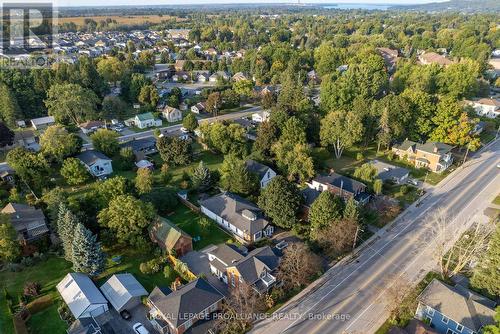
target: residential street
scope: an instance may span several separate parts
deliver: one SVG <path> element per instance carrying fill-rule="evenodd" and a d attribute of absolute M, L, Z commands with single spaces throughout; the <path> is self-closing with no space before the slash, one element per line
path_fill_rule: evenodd
<path fill-rule="evenodd" d="M 448 222 L 456 239 L 475 219 L 487 219 L 481 214 L 500 190 L 500 169 L 496 167 L 500 160 L 500 141 L 499 139 L 469 161 L 464 168 L 459 168 L 424 196 L 419 206 L 412 205 L 390 227 L 381 229 L 353 258 L 336 265 L 317 281 L 283 307 L 274 313 L 274 317 L 258 323 L 251 332 L 255 334 L 296 333 L 364 333 L 374 333 L 388 317 L 388 309 L 386 305 L 390 302 L 387 291 L 395 278 L 401 277 L 416 283 L 437 263 L 433 257 L 432 243 L 427 238 L 432 237 L 431 227 L 427 224 L 430 216 L 442 209 L 452 217 Z"/>

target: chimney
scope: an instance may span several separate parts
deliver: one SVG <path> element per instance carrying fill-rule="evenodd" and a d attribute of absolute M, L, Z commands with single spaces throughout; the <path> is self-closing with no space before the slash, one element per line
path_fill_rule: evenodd
<path fill-rule="evenodd" d="M 436 145 L 434 145 L 433 152 L 436 153 L 438 152 L 438 149 Z"/>

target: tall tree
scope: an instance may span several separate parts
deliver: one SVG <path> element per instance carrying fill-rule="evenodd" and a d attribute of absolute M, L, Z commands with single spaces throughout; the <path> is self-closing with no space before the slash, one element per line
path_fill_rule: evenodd
<path fill-rule="evenodd" d="M 17 238 L 17 233 L 10 221 L 10 217 L 6 214 L 0 214 L 0 259 L 3 261 L 13 261 L 20 256 L 21 252 L 20 246 L 19 242 Z"/>
<path fill-rule="evenodd" d="M 285 250 L 278 269 L 278 277 L 284 284 L 286 289 L 291 289 L 301 287 L 311 283 L 315 276 L 321 273 L 322 267 L 320 258 L 315 254 L 303 243 L 291 243 Z"/>
<path fill-rule="evenodd" d="M 321 122 L 320 136 L 322 145 L 327 146 L 332 146 L 337 159 L 341 157 L 344 149 L 349 148 L 355 143 L 360 141 L 363 133 L 363 126 L 360 115 L 352 112 L 336 111 L 331 111 Z"/>
<path fill-rule="evenodd" d="M 308 218 L 311 228 L 313 237 L 316 238 L 322 233 L 322 230 L 330 225 L 340 218 L 342 214 L 342 208 L 343 204 L 341 198 L 335 195 L 328 191 L 322 191 L 313 203 L 310 208 Z"/>
<path fill-rule="evenodd" d="M 342 219 L 335 221 L 324 228 L 317 235 L 317 241 L 320 246 L 329 257 L 333 258 L 349 251 L 353 248 L 357 232 L 359 227 L 356 221 L 351 219 Z"/>
<path fill-rule="evenodd" d="M 105 262 L 105 257 L 100 244 L 97 240 L 97 236 L 92 234 L 92 232 L 87 229 L 80 223 L 78 223 L 74 231 L 74 235 L 72 243 L 72 253 L 73 271 L 78 272 L 86 273 L 91 276 L 95 276 L 99 274 L 104 270 Z"/>
<path fill-rule="evenodd" d="M 189 113 L 183 118 L 183 122 L 182 123 L 184 128 L 185 128 L 189 131 L 194 131 L 198 126 L 198 121 L 193 113 Z"/>
<path fill-rule="evenodd" d="M 73 249 L 72 246 L 75 230 L 79 222 L 75 215 L 71 212 L 65 204 L 60 204 L 59 209 L 57 224 L 57 231 L 63 247 L 65 259 L 72 262 L 72 253 Z"/>
<path fill-rule="evenodd" d="M 488 243 L 487 251 L 483 254 L 482 254 L 478 265 L 474 268 L 471 280 L 471 284 L 475 289 L 487 291 L 491 296 L 500 296 L 500 282 L 498 278 L 500 275 L 500 224 L 497 224 L 496 229 Z"/>
<path fill-rule="evenodd" d="M 60 173 L 64 178 L 69 185 L 77 185 L 82 184 L 88 181 L 90 177 L 90 175 L 88 171 L 83 165 L 77 158 L 68 158 L 64 160 L 61 168 Z"/>
<path fill-rule="evenodd" d="M 103 77 L 106 81 L 114 83 L 121 80 L 124 74 L 125 70 L 125 66 L 123 62 L 114 57 L 110 57 L 106 58 L 100 59 L 97 65 L 97 70 L 101 77 Z"/>
<path fill-rule="evenodd" d="M 239 194 L 248 195 L 256 191 L 258 187 L 258 182 L 254 176 L 247 171 L 245 162 L 234 155 L 230 154 L 225 156 L 224 160 L 220 168 L 221 177 L 220 178 L 220 184 L 223 189 Z"/>
<path fill-rule="evenodd" d="M 272 146 L 278 139 L 278 129 L 273 122 L 265 121 L 260 124 L 257 129 L 257 136 L 254 145 L 254 149 L 262 154 L 263 157 L 267 158 L 271 158 L 271 150 Z"/>
<path fill-rule="evenodd" d="M 189 164 L 192 160 L 192 149 L 190 144 L 188 141 L 181 139 L 177 137 L 171 137 L 163 136 L 157 139 L 157 148 L 163 161 L 171 165 L 184 165 Z"/>
<path fill-rule="evenodd" d="M 144 203 L 130 195 L 121 195 L 111 200 L 108 207 L 99 212 L 98 217 L 99 224 L 104 227 L 108 228 L 116 234 L 117 240 L 121 243 L 125 243 L 140 246 L 144 246 L 146 242 L 145 237 L 145 229 L 151 222 L 155 215 L 153 206 L 149 203 Z"/>
<path fill-rule="evenodd" d="M 299 211 L 301 202 L 301 197 L 298 189 L 296 185 L 288 181 L 282 176 L 279 175 L 274 177 L 262 191 L 258 199 L 258 206 L 263 209 L 265 214 L 272 219 L 273 223 L 282 228 L 291 228 L 297 221 L 297 215 Z"/>
<path fill-rule="evenodd" d="M 118 140 L 119 135 L 114 131 L 106 129 L 99 129 L 90 136 L 94 149 L 95 149 L 111 157 L 117 153 L 120 148 Z"/>
<path fill-rule="evenodd" d="M 135 180 L 135 185 L 138 193 L 141 195 L 151 192 L 153 185 L 153 176 L 151 170 L 147 168 L 140 168 L 137 170 L 137 174 Z"/>
<path fill-rule="evenodd" d="M 8 152 L 6 159 L 9 166 L 13 168 L 17 175 L 24 181 L 36 188 L 41 188 L 46 182 L 49 172 L 49 167 L 46 160 L 40 155 L 27 150 L 21 147 L 18 147 Z"/>
<path fill-rule="evenodd" d="M 272 148 L 273 153 L 276 155 L 276 161 L 278 166 L 287 176 L 288 180 L 295 181 L 304 182 L 314 176 L 314 165 L 312 157 L 310 155 L 310 150 L 306 144 L 296 144 L 294 145 L 287 142 L 278 141 Z"/>
<path fill-rule="evenodd" d="M 60 125 L 54 125 L 48 127 L 40 137 L 40 142 L 42 153 L 46 156 L 51 158 L 60 163 L 62 162 L 64 158 L 80 152 L 82 145 L 82 139 L 78 136 L 68 132 L 65 128 Z"/>
<path fill-rule="evenodd" d="M 210 170 L 206 167 L 206 166 L 203 161 L 200 161 L 199 165 L 194 169 L 191 177 L 192 183 L 194 188 L 199 190 L 200 191 L 204 191 L 211 187 L 212 179 Z"/>
<path fill-rule="evenodd" d="M 79 124 L 87 120 L 90 120 L 96 117 L 97 103 L 100 101 L 94 92 L 79 85 L 70 83 L 63 84 L 56 84 L 52 85 L 47 93 L 47 98 L 45 101 L 45 105 L 48 109 L 49 115 L 54 116 L 57 122 L 63 123 L 67 123 L 71 122 L 75 124 Z"/>
<path fill-rule="evenodd" d="M 12 145 L 14 141 L 14 132 L 7 127 L 4 122 L 0 122 L 0 148 L 4 148 L 3 147 Z"/>
<path fill-rule="evenodd" d="M 10 126 L 14 126 L 16 121 L 21 115 L 20 109 L 15 96 L 12 92 L 10 88 L 4 83 L 0 83 L 0 121 L 2 121 Z"/>

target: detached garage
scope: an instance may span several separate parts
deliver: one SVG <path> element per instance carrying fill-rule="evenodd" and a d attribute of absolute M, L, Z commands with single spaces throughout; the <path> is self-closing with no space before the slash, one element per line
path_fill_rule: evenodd
<path fill-rule="evenodd" d="M 121 312 L 123 310 L 130 310 L 141 303 L 141 297 L 148 295 L 147 291 L 144 288 L 136 279 L 132 274 L 126 273 L 122 274 L 117 274 L 108 279 L 100 288 L 106 298 L 117 312 Z"/>
<path fill-rule="evenodd" d="M 87 275 L 80 273 L 68 273 L 65 277 L 57 286 L 58 291 L 76 319 L 95 317 L 108 311 L 108 303 L 102 294 Z"/>

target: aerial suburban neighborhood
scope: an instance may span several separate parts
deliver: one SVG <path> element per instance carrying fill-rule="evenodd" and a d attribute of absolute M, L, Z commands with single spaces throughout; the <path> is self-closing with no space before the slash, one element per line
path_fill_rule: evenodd
<path fill-rule="evenodd" d="M 29 37 L 16 36 L 18 29 L 32 27 L 32 4 L 3 4 L 2 35 L 0 70 L 0 334 L 360 334 L 499 334 L 500 330 L 500 2 L 491 0 L 408 1 L 403 5 L 396 1 L 324 3 L 320 1 L 224 3 L 145 4 L 134 0 L 104 4 L 72 0 L 53 8 L 50 3 L 36 5 L 43 19 Z M 24 12 L 15 19 L 28 21 L 16 28 L 10 16 L 16 10 Z"/>

